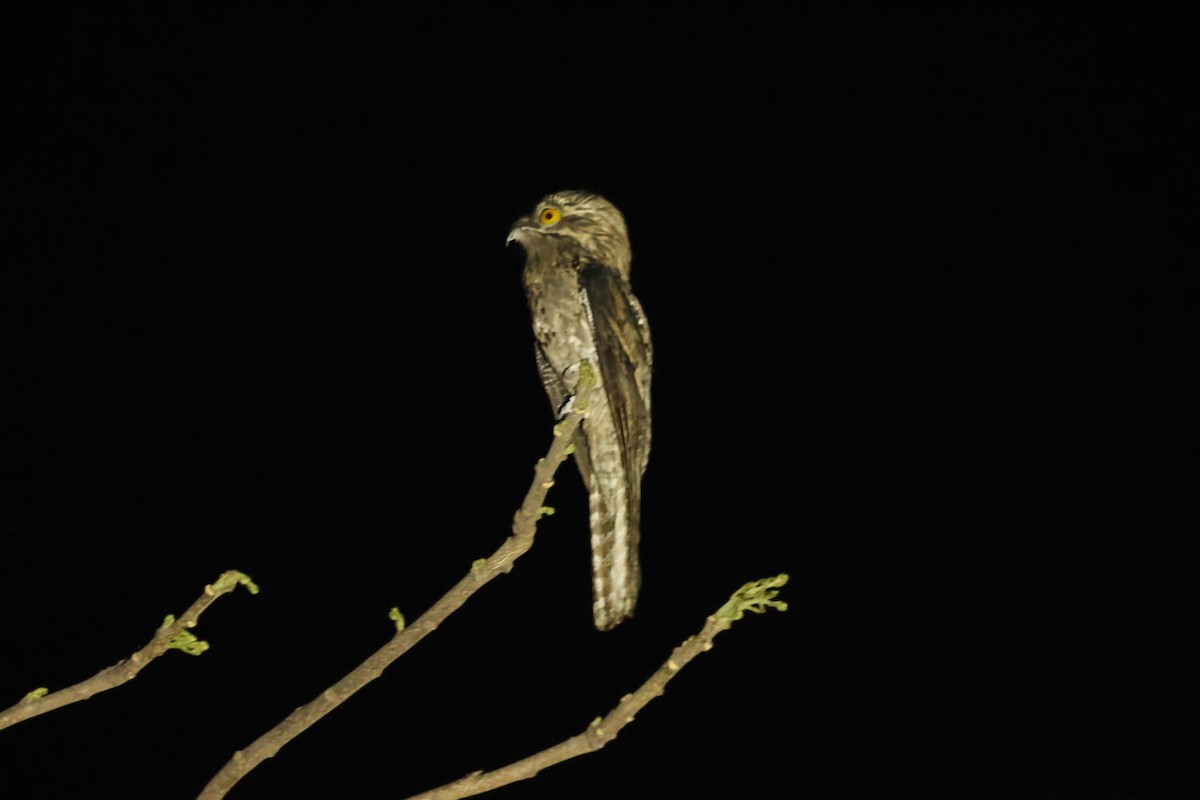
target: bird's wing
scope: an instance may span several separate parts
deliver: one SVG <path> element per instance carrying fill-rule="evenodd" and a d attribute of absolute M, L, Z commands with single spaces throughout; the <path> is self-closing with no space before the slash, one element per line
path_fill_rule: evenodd
<path fill-rule="evenodd" d="M 639 303 L 632 293 L 628 283 L 612 270 L 594 264 L 585 266 L 580 273 L 580 285 L 587 303 L 598 361 L 597 366 L 613 417 L 627 474 L 640 478 L 648 459 L 651 437 L 649 388 L 652 353 L 649 330 Z"/>
<path fill-rule="evenodd" d="M 591 401 L 593 407 L 577 438 L 575 460 L 589 490 L 593 559 L 594 619 L 597 629 L 608 630 L 632 614 L 640 583 L 638 548 L 640 536 L 640 488 L 650 446 L 650 337 L 640 306 L 626 282 L 614 271 L 597 265 L 585 265 L 578 276 L 594 346 L 595 370 L 602 384 L 604 402 Z"/>

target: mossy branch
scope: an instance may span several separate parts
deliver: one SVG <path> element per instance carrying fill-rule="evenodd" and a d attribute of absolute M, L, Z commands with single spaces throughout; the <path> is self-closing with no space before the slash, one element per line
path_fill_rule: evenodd
<path fill-rule="evenodd" d="M 131 680 L 149 663 L 172 648 L 191 655 L 199 655 L 209 648 L 208 643 L 197 638 L 191 631 L 196 625 L 200 616 L 219 596 L 231 592 L 239 585 L 243 585 L 254 595 L 259 589 L 246 574 L 235 571 L 229 571 L 222 574 L 213 584 L 205 586 L 203 594 L 179 617 L 168 615 L 149 643 L 126 659 L 101 671 L 89 679 L 52 693 L 43 687 L 31 691 L 15 705 L 0 713 L 0 730 L 25 720 L 91 697 L 101 692 L 115 688 Z"/>
<path fill-rule="evenodd" d="M 449 784 L 413 796 L 408 800 L 458 800 L 483 793 L 537 775 L 541 770 L 575 757 L 598 750 L 613 740 L 624 727 L 634 720 L 636 714 L 663 692 L 667 683 L 684 667 L 700 654 L 709 650 L 716 635 L 729 628 L 748 611 L 762 613 L 769 607 L 786 610 L 786 603 L 774 599 L 788 579 L 786 573 L 778 576 L 744 584 L 714 615 L 708 617 L 701 631 L 674 649 L 664 664 L 657 669 L 646 682 L 633 693 L 623 697 L 615 708 L 606 715 L 593 721 L 583 732 L 543 751 L 491 772 L 475 772 Z"/>

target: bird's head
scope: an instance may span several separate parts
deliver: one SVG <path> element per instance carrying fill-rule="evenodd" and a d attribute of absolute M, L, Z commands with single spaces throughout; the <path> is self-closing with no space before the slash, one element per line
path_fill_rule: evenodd
<path fill-rule="evenodd" d="M 517 220 L 508 237 L 508 242 L 517 241 L 531 254 L 543 248 L 557 250 L 568 242 L 576 243 L 598 262 L 616 270 L 625 279 L 629 278 L 631 254 L 625 222 L 620 212 L 604 198 L 588 192 L 569 190 L 546 195 L 535 207 L 532 213 Z"/>

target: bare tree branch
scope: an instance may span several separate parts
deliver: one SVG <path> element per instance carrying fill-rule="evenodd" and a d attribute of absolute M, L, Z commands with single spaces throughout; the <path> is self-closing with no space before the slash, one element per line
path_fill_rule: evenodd
<path fill-rule="evenodd" d="M 476 561 L 464 577 L 416 621 L 406 627 L 402 616 L 395 609 L 390 616 L 396 623 L 397 631 L 393 638 L 352 671 L 313 700 L 295 710 L 286 718 L 243 750 L 236 752 L 231 759 L 210 781 L 199 796 L 199 800 L 217 800 L 224 797 L 240 779 L 381 674 L 392 663 L 439 626 L 448 616 L 459 608 L 480 588 L 498 576 L 511 570 L 513 562 L 532 547 L 538 519 L 550 511 L 543 504 L 557 469 L 571 452 L 571 441 L 586 412 L 581 403 L 555 426 L 555 436 L 545 457 L 538 462 L 532 483 L 519 510 L 515 514 L 511 535 L 489 558 Z"/>
<path fill-rule="evenodd" d="M 763 613 L 768 606 L 786 611 L 786 603 L 774 599 L 789 576 L 782 575 L 745 584 L 713 615 L 708 617 L 701 631 L 674 649 L 665 663 L 633 694 L 625 695 L 614 709 L 606 715 L 593 721 L 583 732 L 541 752 L 491 772 L 476 772 L 446 785 L 413 796 L 408 800 L 458 800 L 483 793 L 537 775 L 541 770 L 580 755 L 598 750 L 614 739 L 650 701 L 662 694 L 666 685 L 680 670 L 701 653 L 711 649 L 713 640 L 717 634 L 727 629 L 747 611 Z"/>
<path fill-rule="evenodd" d="M 149 663 L 171 649 L 178 649 L 192 655 L 199 655 L 208 649 L 208 642 L 197 639 L 190 629 L 195 627 L 200 616 L 218 597 L 232 591 L 239 585 L 244 585 L 252 593 L 258 593 L 258 588 L 244 573 L 228 570 L 213 584 L 205 586 L 203 594 L 177 619 L 172 615 L 167 617 L 150 642 L 131 656 L 79 683 L 52 693 L 44 688 L 35 689 L 16 704 L 0 714 L 0 729 L 79 701 L 87 699 L 98 693 L 115 688 L 131 680 Z"/>

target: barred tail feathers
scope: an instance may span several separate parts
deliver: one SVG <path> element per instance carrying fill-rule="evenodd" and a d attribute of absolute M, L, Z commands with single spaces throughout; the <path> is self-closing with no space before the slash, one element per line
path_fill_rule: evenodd
<path fill-rule="evenodd" d="M 589 440 L 582 431 L 576 441 L 575 459 L 589 495 L 593 585 L 593 614 L 596 628 L 603 631 L 611 629 L 633 614 L 640 586 L 640 566 L 638 552 L 640 529 L 640 474 L 628 474 L 614 437 L 593 437 Z"/>

